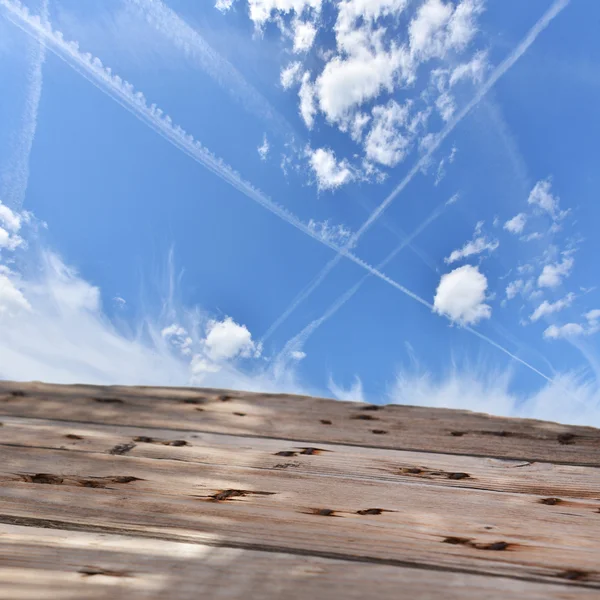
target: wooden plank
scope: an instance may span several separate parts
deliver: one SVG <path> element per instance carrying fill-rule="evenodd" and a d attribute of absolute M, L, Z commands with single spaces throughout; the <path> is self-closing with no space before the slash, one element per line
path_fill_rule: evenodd
<path fill-rule="evenodd" d="M 315 598 L 352 599 L 398 597 L 415 598 L 443 598 L 451 600 L 501 600 L 526 597 L 531 600 L 590 600 L 597 597 L 597 591 L 558 584 L 549 584 L 442 571 L 424 571 L 419 569 L 272 552 L 153 540 L 130 536 L 64 531 L 30 527 L 0 525 L 0 597 L 15 600 L 71 599 L 76 600 L 95 600 L 121 598 L 132 600 L 207 598 L 222 600 L 237 598 L 311 600 Z"/>
<path fill-rule="evenodd" d="M 41 520 L 65 528 L 136 533 L 153 537 L 214 543 L 251 549 L 309 553 L 316 556 L 356 559 L 539 580 L 568 582 L 600 589 L 598 546 L 600 535 L 600 500 L 566 500 L 556 505 L 540 503 L 540 497 L 524 494 L 501 493 L 411 483 L 348 479 L 344 480 L 308 474 L 166 460 L 4 446 L 2 452 L 0 498 L 0 522 L 18 524 L 21 518 Z"/>
<path fill-rule="evenodd" d="M 104 387 L 94 386 L 60 386 L 37 383 L 0 382 L 0 414 L 14 416 L 164 428 L 309 441 L 313 443 L 329 442 L 376 447 L 438 452 L 574 464 L 600 465 L 600 430 L 587 427 L 576 427 L 532 420 L 500 418 L 477 413 L 395 405 L 373 410 L 364 405 L 297 396 L 254 394 L 183 388 Z"/>
<path fill-rule="evenodd" d="M 223 465 L 274 470 L 287 470 L 295 473 L 386 482 L 410 481 L 443 486 L 532 494 L 548 498 L 598 498 L 600 494 L 600 468 L 432 453 L 424 453 L 352 446 L 324 444 L 314 447 L 309 441 L 297 442 L 250 437 L 133 427 L 70 423 L 56 421 L 7 417 L 0 432 L 0 444 L 28 447 L 40 447 L 90 453 L 110 453 L 114 448 L 126 450 L 127 456 L 213 465 Z"/>

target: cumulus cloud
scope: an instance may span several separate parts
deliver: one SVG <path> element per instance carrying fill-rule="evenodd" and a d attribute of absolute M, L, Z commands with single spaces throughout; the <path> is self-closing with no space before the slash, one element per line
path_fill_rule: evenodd
<path fill-rule="evenodd" d="M 482 11 L 482 3 L 476 0 L 463 0 L 455 8 L 451 2 L 445 3 L 440 0 L 426 0 L 419 8 L 415 17 L 411 22 L 409 26 L 410 47 L 412 52 L 423 60 L 434 58 L 445 58 L 450 51 L 457 51 L 462 49 L 471 41 L 477 30 L 475 20 L 476 16 Z"/>
<path fill-rule="evenodd" d="M 292 86 L 300 81 L 300 72 L 302 68 L 302 64 L 298 61 L 294 61 L 286 66 L 280 73 L 280 82 L 283 88 L 286 90 L 292 87 Z"/>
<path fill-rule="evenodd" d="M 579 336 L 584 334 L 585 330 L 583 326 L 577 323 L 568 323 L 562 326 L 550 325 L 544 332 L 544 337 L 550 339 L 567 338 Z"/>
<path fill-rule="evenodd" d="M 372 126 L 365 140 L 365 150 L 367 159 L 392 168 L 405 157 L 410 144 L 410 138 L 406 131 L 406 127 L 409 115 L 409 105 L 399 105 L 395 100 L 390 100 L 387 104 L 374 107 L 372 113 Z"/>
<path fill-rule="evenodd" d="M 583 323 L 576 323 L 572 322 L 561 326 L 557 326 L 553 325 L 547 328 L 544 332 L 544 337 L 549 339 L 570 338 L 586 335 L 592 335 L 600 331 L 600 309 L 594 309 L 582 315 L 587 321 Z"/>
<path fill-rule="evenodd" d="M 520 213 L 504 223 L 504 229 L 511 233 L 518 234 L 522 233 L 527 221 L 527 215 L 524 213 Z"/>
<path fill-rule="evenodd" d="M 308 228 L 319 237 L 324 240 L 339 246 L 344 246 L 349 240 L 352 233 L 348 228 L 341 224 L 336 225 L 332 224 L 327 220 L 323 221 L 316 221 L 312 218 L 308 224 Z"/>
<path fill-rule="evenodd" d="M 222 321 L 210 320 L 207 326 L 207 333 L 205 341 L 208 356 L 215 361 L 229 360 L 239 356 L 245 357 L 249 357 L 253 355 L 259 356 L 261 351 L 259 347 L 253 342 L 251 334 L 245 325 L 240 325 L 234 322 L 232 318 L 227 317 Z"/>
<path fill-rule="evenodd" d="M 310 72 L 305 72 L 302 77 L 301 82 L 301 86 L 298 94 L 300 101 L 300 113 L 308 129 L 312 129 L 314 122 L 314 118 L 317 111 L 315 95 L 315 89 L 314 84 L 310 81 Z"/>
<path fill-rule="evenodd" d="M 216 0 L 215 7 L 215 8 L 224 13 L 231 9 L 231 8 L 233 4 L 234 0 Z"/>
<path fill-rule="evenodd" d="M 121 327 L 112 322 L 103 310 L 100 290 L 82 277 L 52 252 L 42 251 L 39 256 L 30 250 L 19 274 L 9 271 L 5 265 L 0 267 L 0 377 L 15 380 L 40 380 L 59 383 L 73 383 L 189 386 L 194 385 L 271 392 L 287 390 L 292 393 L 319 393 L 299 383 L 292 367 L 276 374 L 258 357 L 262 349 L 253 339 L 248 328 L 229 317 L 215 319 L 199 307 L 188 309 L 166 299 L 160 315 L 146 315 L 136 323 Z"/>
<path fill-rule="evenodd" d="M 551 179 L 539 180 L 532 189 L 528 198 L 528 203 L 537 207 L 551 216 L 555 220 L 562 219 L 567 213 L 567 211 L 561 211 L 559 205 L 559 197 L 553 194 L 551 190 Z"/>
<path fill-rule="evenodd" d="M 570 293 L 563 298 L 553 303 L 551 303 L 546 300 L 544 301 L 535 309 L 530 318 L 533 323 L 543 317 L 556 313 L 570 306 L 575 298 L 574 293 Z"/>
<path fill-rule="evenodd" d="M 263 137 L 263 141 L 261 145 L 257 148 L 258 153 L 262 161 L 266 160 L 267 157 L 269 153 L 270 147 L 267 137 L 265 132 Z"/>
<path fill-rule="evenodd" d="M 514 299 L 519 292 L 523 290 L 524 284 L 523 280 L 519 279 L 512 282 L 507 285 L 506 290 L 506 296 L 508 300 Z"/>
<path fill-rule="evenodd" d="M 8 251 L 13 251 L 24 243 L 22 237 L 18 234 L 21 228 L 23 221 L 28 219 L 28 213 L 24 212 L 15 212 L 5 205 L 0 201 L 0 252 L 3 248 Z"/>
<path fill-rule="evenodd" d="M 539 276 L 537 282 L 539 287 L 546 287 L 553 288 L 559 286 L 564 278 L 568 277 L 574 265 L 574 259 L 568 255 L 560 262 L 549 264 L 544 266 L 542 272 Z"/>
<path fill-rule="evenodd" d="M 464 265 L 442 276 L 434 298 L 434 309 L 437 313 L 448 317 L 453 321 L 462 325 L 473 325 L 480 321 L 491 317 L 491 307 L 485 303 L 488 284 L 487 279 L 476 266 Z"/>
<path fill-rule="evenodd" d="M 455 250 L 447 257 L 444 260 L 448 265 L 468 257 L 480 254 L 486 251 L 490 253 L 496 250 L 499 246 L 499 241 L 494 239 L 489 239 L 484 235 L 482 233 L 483 222 L 479 222 L 476 226 L 473 239 L 465 244 L 462 248 Z"/>
<path fill-rule="evenodd" d="M 345 58 L 338 56 L 331 59 L 326 65 L 316 82 L 316 87 L 320 108 L 328 120 L 333 123 L 347 120 L 352 114 L 355 109 L 364 103 L 377 97 L 384 90 L 391 92 L 394 88 L 398 73 L 406 66 L 410 59 L 406 51 L 402 47 L 388 52 L 382 51 L 376 53 L 366 52 L 358 56 L 352 56 Z"/>
<path fill-rule="evenodd" d="M 307 51 L 312 47 L 317 31 L 315 25 L 309 21 L 303 21 L 299 19 L 294 21 L 293 28 L 294 32 L 293 51 L 296 53 L 302 53 Z"/>
<path fill-rule="evenodd" d="M 463 80 L 469 80 L 477 84 L 481 83 L 489 67 L 487 54 L 484 50 L 476 53 L 474 57 L 470 61 L 460 64 L 453 69 L 450 74 L 448 83 L 451 88 Z"/>
<path fill-rule="evenodd" d="M 13 317 L 18 313 L 31 310 L 31 306 L 19 288 L 19 279 L 14 272 L 10 270 L 5 266 L 0 265 L 0 324 L 3 317 Z"/>
<path fill-rule="evenodd" d="M 347 161 L 343 160 L 338 162 L 333 151 L 325 148 L 320 148 L 314 151 L 308 150 L 310 165 L 316 177 L 319 190 L 330 190 L 335 189 L 349 182 L 354 178 Z"/>
<path fill-rule="evenodd" d="M 461 62 L 460 53 L 465 50 L 477 31 L 477 15 L 483 10 L 480 0 L 459 0 L 455 2 L 436 0 L 424 0 L 412 15 L 403 16 L 411 0 L 342 0 L 328 4 L 320 0 L 248 0 L 249 16 L 260 32 L 268 21 L 280 28 L 284 40 L 292 40 L 290 51 L 294 53 L 304 52 L 319 45 L 319 30 L 335 19 L 333 27 L 335 42 L 333 47 L 328 42 L 316 48 L 317 62 L 311 62 L 311 72 L 304 72 L 299 61 L 288 63 L 280 74 L 281 86 L 287 90 L 299 84 L 298 109 L 308 129 L 312 129 L 320 116 L 330 125 L 349 135 L 354 142 L 361 144 L 363 156 L 356 155 L 357 162 L 352 172 L 365 178 L 385 178 L 377 165 L 393 168 L 410 152 L 429 116 L 436 106 L 445 121 L 450 121 L 456 112 L 456 102 L 446 89 L 434 100 L 415 91 L 414 98 L 406 105 L 414 103 L 415 116 L 409 121 L 405 108 L 387 98 L 381 102 L 380 95 L 391 94 L 400 87 L 408 89 L 416 82 L 419 66 L 431 60 L 452 59 L 453 67 L 443 70 L 444 87 L 450 88 L 462 81 L 481 82 L 488 66 L 486 53 L 480 52 Z M 327 4 L 332 10 L 322 19 L 321 10 Z"/>

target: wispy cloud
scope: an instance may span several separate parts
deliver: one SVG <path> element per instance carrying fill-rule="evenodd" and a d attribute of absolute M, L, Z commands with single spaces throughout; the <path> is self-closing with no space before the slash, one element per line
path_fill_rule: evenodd
<path fill-rule="evenodd" d="M 160 0 L 126 0 L 130 6 L 136 8 L 150 25 L 173 44 L 191 61 L 205 72 L 226 91 L 231 94 L 245 109 L 271 124 L 279 134 L 294 135 L 293 127 L 289 123 L 256 88 L 252 86 L 236 68 L 211 47 L 201 34 L 170 8 Z M 221 10 L 230 8 L 232 2 L 222 2 L 216 6 Z"/>
<path fill-rule="evenodd" d="M 422 372 L 415 366 L 409 371 L 400 371 L 388 393 L 388 401 L 403 404 L 448 408 L 457 408 L 511 417 L 534 418 L 573 424 L 600 426 L 600 390 L 597 383 L 577 373 L 563 373 L 537 391 L 530 393 L 516 393 L 511 390 L 514 379 L 513 369 L 499 371 L 480 366 L 454 365 L 450 372 L 436 378 L 426 371 Z"/>
<path fill-rule="evenodd" d="M 257 148 L 258 153 L 261 159 L 261 160 L 265 161 L 266 160 L 270 150 L 270 146 L 267 137 L 266 132 L 263 137 L 263 141 L 261 145 Z"/>
<path fill-rule="evenodd" d="M 46 56 L 46 49 L 43 43 L 35 41 L 31 51 L 31 62 L 28 73 L 28 87 L 21 129 L 16 145 L 12 153 L 11 160 L 1 177 L 1 196 L 6 203 L 16 210 L 20 210 L 24 202 L 29 179 L 29 160 L 37 127 L 39 107 L 43 83 L 43 67 Z M 42 22 L 48 22 L 48 0 L 42 0 L 40 18 Z"/>
<path fill-rule="evenodd" d="M 495 239 L 489 239 L 484 235 L 482 234 L 483 222 L 478 222 L 475 228 L 473 239 L 466 243 L 462 248 L 455 250 L 447 257 L 443 260 L 446 264 L 450 264 L 471 256 L 481 254 L 485 252 L 491 253 L 499 247 L 499 241 Z"/>
<path fill-rule="evenodd" d="M 551 303 L 546 300 L 544 301 L 535 309 L 530 318 L 533 323 L 543 317 L 559 312 L 571 305 L 576 296 L 572 293 L 569 293 L 563 298 Z"/>
<path fill-rule="evenodd" d="M 536 23 L 524 38 L 510 54 L 496 67 L 471 100 L 451 119 L 439 133 L 431 138 L 426 151 L 403 179 L 394 189 L 379 205 L 340 251 L 338 255 L 331 259 L 315 279 L 309 290 L 303 293 L 303 299 L 307 298 L 329 274 L 341 259 L 341 254 L 347 255 L 366 231 L 379 219 L 387 208 L 408 185 L 417 174 L 428 165 L 432 156 L 455 128 L 485 96 L 502 76 L 512 67 L 534 42 L 539 35 L 562 10 L 569 4 L 569 0 L 556 0 L 552 5 Z"/>
<path fill-rule="evenodd" d="M 337 256 L 329 263 L 335 265 L 343 256 L 430 310 L 434 308 L 432 304 L 350 252 L 357 240 L 381 215 L 394 198 L 409 182 L 453 129 L 533 42 L 537 36 L 567 4 L 567 0 L 556 1 L 508 58 L 504 60 L 474 97 L 442 131 L 430 145 L 428 151 L 401 183 L 371 215 L 356 234 L 342 247 L 319 237 L 304 223 L 286 209 L 273 201 L 246 181 L 230 167 L 212 154 L 190 135 L 178 126 L 155 105 L 149 106 L 142 92 L 135 92 L 133 86 L 102 65 L 99 59 L 81 52 L 77 43 L 65 41 L 61 33 L 55 31 L 36 16 L 31 16 L 28 10 L 19 3 L 8 0 L 0 0 L 0 4 L 9 20 L 28 34 L 41 41 L 53 52 L 85 77 L 99 89 L 108 95 L 180 150 L 253 200 L 291 225 L 335 251 Z M 546 379 L 548 377 L 483 334 L 467 327 L 468 331 L 515 359 Z"/>

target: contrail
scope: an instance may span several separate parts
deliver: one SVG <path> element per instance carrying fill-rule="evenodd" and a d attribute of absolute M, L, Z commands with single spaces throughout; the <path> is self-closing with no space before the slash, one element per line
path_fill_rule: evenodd
<path fill-rule="evenodd" d="M 402 180 L 371 214 L 363 224 L 352 236 L 343 248 L 344 253 L 355 247 L 358 241 L 383 213 L 392 202 L 406 187 L 420 170 L 426 165 L 433 154 L 456 127 L 484 97 L 496 83 L 528 49 L 538 36 L 561 11 L 569 4 L 570 0 L 557 0 L 536 23 L 518 45 L 494 70 L 490 76 L 473 97 L 445 126 L 434 138 L 426 153 L 422 156 Z M 296 305 L 297 306 L 311 294 L 340 260 L 340 256 L 335 256 L 325 266 L 313 281 L 294 301 L 301 299 Z M 287 311 L 273 324 L 277 327 L 291 314 Z"/>
<path fill-rule="evenodd" d="M 269 328 L 260 340 L 263 344 L 287 318 L 323 280 L 339 261 L 342 255 L 337 254 L 326 266 L 294 300 L 284 312 Z M 294 340 L 301 336 L 303 336 L 303 344 L 322 323 L 330 318 L 344 304 L 348 301 L 372 274 L 368 273 L 336 301 L 324 315 L 307 326 Z M 382 261 L 375 267 L 379 271 L 400 252 L 406 247 L 411 245 L 415 238 L 432 222 L 440 216 L 448 206 L 448 202 L 444 202 L 409 236 L 405 237 L 397 247 Z M 276 359 L 280 358 L 286 351 L 287 343 Z M 310 328 L 310 334 L 302 335 Z M 299 344 L 295 341 L 292 350 Z"/>
<path fill-rule="evenodd" d="M 3 199 L 14 211 L 20 211 L 23 205 L 29 180 L 29 160 L 37 127 L 38 112 L 43 82 L 43 66 L 45 61 L 46 49 L 43 43 L 36 43 L 32 51 L 32 61 L 28 75 L 28 87 L 21 131 L 10 164 L 2 176 L 3 190 Z M 48 0 L 42 0 L 41 7 L 41 18 L 43 22 L 48 22 Z"/>
<path fill-rule="evenodd" d="M 88 53 L 81 53 L 77 42 L 65 42 L 61 33 L 54 31 L 49 24 L 42 23 L 39 17 L 30 15 L 28 9 L 19 3 L 8 0 L 0 0 L 0 5 L 8 11 L 6 15 L 7 19 L 26 33 L 37 39 L 99 89 L 117 102 L 177 148 L 218 176 L 248 197 L 302 232 L 350 260 L 371 274 L 379 278 L 432 311 L 433 305 L 352 253 L 347 246 L 341 247 L 325 237 L 320 236 L 289 211 L 273 201 L 249 183 L 242 179 L 240 175 L 211 153 L 181 127 L 174 125 L 171 118 L 163 115 L 163 111 L 155 105 L 148 106 L 146 99 L 141 92 L 136 92 L 130 83 L 113 74 L 110 68 L 103 66 L 100 60 Z M 549 381 L 553 381 L 527 363 L 482 334 L 468 327 L 466 329 L 481 338 Z"/>
<path fill-rule="evenodd" d="M 280 133 L 290 136 L 294 136 L 298 134 L 285 118 L 274 109 L 266 98 L 249 83 L 240 72 L 209 45 L 199 32 L 192 27 L 173 10 L 167 6 L 160 0 L 127 0 L 128 4 L 136 9 L 154 29 L 163 35 L 189 59 L 195 63 L 223 88 L 232 95 L 245 109 L 266 121 L 271 122 Z"/>

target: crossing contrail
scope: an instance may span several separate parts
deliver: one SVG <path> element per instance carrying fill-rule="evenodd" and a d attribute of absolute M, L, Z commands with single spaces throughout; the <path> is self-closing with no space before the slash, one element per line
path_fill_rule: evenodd
<path fill-rule="evenodd" d="M 297 229 L 336 252 L 336 256 L 345 257 L 376 277 L 387 283 L 430 310 L 434 308 L 432 304 L 352 253 L 349 249 L 354 245 L 351 239 L 345 247 L 336 244 L 325 236 L 321 236 L 287 209 L 273 201 L 262 192 L 243 179 L 238 173 L 209 151 L 195 138 L 173 122 L 171 118 L 155 105 L 149 105 L 141 92 L 136 92 L 132 84 L 116 75 L 97 58 L 90 54 L 81 52 L 78 43 L 65 41 L 61 32 L 55 31 L 38 16 L 31 15 L 26 7 L 16 1 L 0 0 L 0 6 L 4 7 L 7 19 L 26 33 L 37 39 L 84 77 L 178 149 L 231 185 L 236 189 Z M 510 56 L 502 63 L 507 65 L 491 84 L 483 84 L 488 89 L 512 65 L 556 14 L 567 4 L 569 0 L 560 0 L 542 17 L 517 48 L 521 48 L 520 54 L 510 61 Z M 486 336 L 470 328 L 464 328 L 508 355 L 548 381 L 551 379 Z M 357 239 L 374 220 L 373 214 L 352 238 Z M 382 205 L 375 212 L 378 216 L 383 212 Z M 449 132 L 445 128 L 440 135 L 448 136 Z M 477 103 L 471 100 L 469 110 Z M 464 116 L 468 110 L 463 109 Z"/>
<path fill-rule="evenodd" d="M 553 4 L 535 24 L 524 38 L 508 56 L 496 67 L 471 100 L 456 114 L 434 138 L 427 151 L 417 162 L 403 179 L 370 215 L 360 228 L 353 234 L 342 249 L 342 254 L 354 248 L 359 240 L 384 212 L 397 196 L 403 191 L 422 168 L 426 165 L 433 154 L 456 127 L 484 97 L 501 77 L 511 68 L 533 43 L 538 36 L 561 11 L 569 4 L 570 0 L 556 0 Z M 308 297 L 320 284 L 340 261 L 341 256 L 337 255 L 332 258 L 309 285 L 293 302 L 296 307 Z M 286 310 L 272 326 L 267 333 L 272 333 L 271 329 L 280 325 L 293 311 Z"/>

